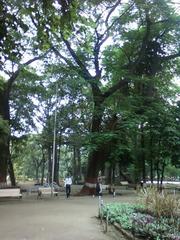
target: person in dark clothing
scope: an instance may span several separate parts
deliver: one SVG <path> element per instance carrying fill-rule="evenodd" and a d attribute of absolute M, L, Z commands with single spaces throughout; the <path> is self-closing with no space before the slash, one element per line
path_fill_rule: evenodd
<path fill-rule="evenodd" d="M 100 179 L 99 178 L 96 184 L 96 196 L 102 196 L 102 184 Z"/>

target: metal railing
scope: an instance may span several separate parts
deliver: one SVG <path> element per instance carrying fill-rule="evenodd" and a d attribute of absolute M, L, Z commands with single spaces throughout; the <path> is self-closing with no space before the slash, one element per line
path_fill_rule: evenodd
<path fill-rule="evenodd" d="M 109 217 L 109 212 L 107 208 L 107 212 L 105 221 L 103 218 L 103 214 L 104 202 L 101 195 L 100 197 L 99 195 L 98 207 L 99 205 L 98 210 L 99 208 L 98 212 L 98 216 L 100 219 L 102 225 L 103 224 L 103 225 L 104 229 L 105 233 L 106 232 L 108 231 Z M 104 224 L 105 222 L 105 227 L 104 225 L 103 222 Z"/>

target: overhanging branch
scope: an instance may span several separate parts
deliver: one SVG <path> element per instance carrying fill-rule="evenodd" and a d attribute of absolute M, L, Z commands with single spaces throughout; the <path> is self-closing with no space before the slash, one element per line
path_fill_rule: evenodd
<path fill-rule="evenodd" d="M 116 92 L 116 91 L 121 90 L 126 87 L 128 86 L 129 80 L 127 79 L 120 79 L 118 82 L 111 87 L 105 92 L 104 91 L 103 97 L 106 98 L 107 98 Z"/>
<path fill-rule="evenodd" d="M 23 67 L 27 66 L 36 61 L 44 58 L 51 50 L 50 48 L 48 51 L 47 51 L 43 54 L 39 56 L 37 56 L 29 60 L 24 63 L 20 64 L 19 65 L 18 69 L 13 73 L 12 72 L 12 76 L 9 78 L 8 83 L 8 91 L 10 92 L 13 82 L 15 81 L 18 76 L 20 72 Z"/>
<path fill-rule="evenodd" d="M 71 67 L 75 67 L 74 66 L 71 61 L 64 56 L 53 46 L 52 45 L 52 50 L 53 50 L 55 54 L 65 61 L 67 64 L 68 65 Z"/>
<path fill-rule="evenodd" d="M 21 67 L 20 68 L 31 64 L 32 62 L 43 59 L 52 49 L 51 48 L 43 54 L 39 56 L 33 58 L 22 64 L 21 63 Z"/>
<path fill-rule="evenodd" d="M 88 79 L 93 77 L 91 75 L 84 64 L 79 58 L 75 52 L 72 48 L 68 40 L 65 39 L 62 32 L 61 31 L 61 35 L 62 39 L 66 46 L 69 52 L 74 60 L 80 68 L 83 73 L 85 78 Z"/>
<path fill-rule="evenodd" d="M 109 26 L 108 23 L 108 22 L 111 15 L 115 10 L 121 2 L 121 0 L 119 0 L 112 8 L 109 12 L 107 16 L 105 21 L 106 29 L 104 33 L 102 34 L 101 35 L 101 40 L 99 44 L 100 47 L 108 38 L 110 34 L 110 31 L 116 22 L 120 20 L 121 18 L 122 17 L 131 9 L 134 4 L 134 3 L 129 6 L 120 16 L 113 21 L 112 22 Z"/>

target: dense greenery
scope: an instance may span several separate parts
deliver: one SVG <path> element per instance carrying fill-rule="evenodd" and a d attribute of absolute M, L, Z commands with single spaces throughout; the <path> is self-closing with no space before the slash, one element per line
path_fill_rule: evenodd
<path fill-rule="evenodd" d="M 131 0 L 127 2 L 115 1 L 83 1 L 79 0 L 67 1 L 23 1 L 17 1 L 8 0 L 2 2 L 0 9 L 2 16 L 0 20 L 1 31 L 0 48 L 2 54 L 1 59 L 0 98 L 0 182 L 6 181 L 7 170 L 10 175 L 12 184 L 16 185 L 14 171 L 18 176 L 29 177 L 39 179 L 43 182 L 45 177 L 50 181 L 52 177 L 52 163 L 55 159 L 55 172 L 54 179 L 57 183 L 60 177 L 68 171 L 72 172 L 75 181 L 79 181 L 85 175 L 85 183 L 95 183 L 99 172 L 106 175 L 108 183 L 115 182 L 117 177 L 136 183 L 140 181 L 157 179 L 159 183 L 167 176 L 171 176 L 167 170 L 173 168 L 177 169 L 180 165 L 179 88 L 174 82 L 179 73 L 179 28 L 180 18 L 170 1 L 147 1 Z M 83 192 L 91 193 L 86 187 Z M 177 174 L 178 170 L 174 170 L 173 176 Z"/>

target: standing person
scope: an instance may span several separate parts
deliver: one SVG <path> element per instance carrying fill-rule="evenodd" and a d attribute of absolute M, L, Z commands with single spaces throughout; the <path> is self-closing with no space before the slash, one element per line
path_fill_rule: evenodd
<path fill-rule="evenodd" d="M 101 195 L 102 197 L 102 186 L 101 179 L 98 179 L 96 185 L 96 195 L 100 197 Z"/>
<path fill-rule="evenodd" d="M 66 193 L 66 197 L 69 198 L 70 196 L 71 191 L 72 179 L 70 176 L 71 175 L 67 175 L 64 181 Z"/>

